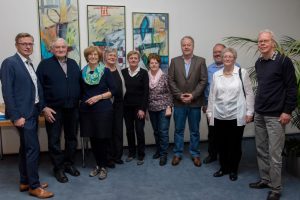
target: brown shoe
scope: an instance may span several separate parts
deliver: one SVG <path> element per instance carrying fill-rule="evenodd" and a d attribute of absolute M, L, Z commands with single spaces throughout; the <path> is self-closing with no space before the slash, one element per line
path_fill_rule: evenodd
<path fill-rule="evenodd" d="M 29 185 L 27 184 L 20 184 L 19 187 L 20 192 L 28 191 L 29 189 Z M 48 183 L 41 183 L 40 187 L 44 189 L 48 187 Z"/>
<path fill-rule="evenodd" d="M 39 188 L 33 189 L 29 189 L 29 194 L 35 197 L 43 199 L 46 198 L 50 198 L 54 196 L 54 193 L 48 191 L 40 187 Z"/>
<path fill-rule="evenodd" d="M 175 166 L 179 164 L 181 160 L 181 157 L 175 156 L 174 156 L 172 160 L 172 165 Z"/>
<path fill-rule="evenodd" d="M 199 157 L 194 157 L 196 158 L 192 158 L 193 162 L 196 167 L 200 167 L 202 165 L 201 160 Z"/>

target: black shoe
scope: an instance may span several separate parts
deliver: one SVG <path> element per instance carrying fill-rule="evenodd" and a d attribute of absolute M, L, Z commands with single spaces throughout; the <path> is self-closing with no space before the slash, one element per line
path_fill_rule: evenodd
<path fill-rule="evenodd" d="M 229 175 L 229 179 L 232 181 L 236 181 L 238 178 L 238 177 L 237 173 L 230 173 Z"/>
<path fill-rule="evenodd" d="M 124 161 L 121 159 L 116 159 L 115 162 L 117 164 L 124 164 Z"/>
<path fill-rule="evenodd" d="M 259 181 L 254 183 L 250 183 L 249 186 L 251 188 L 259 189 L 270 188 L 270 186 L 266 183 L 261 180 Z"/>
<path fill-rule="evenodd" d="M 272 192 L 274 191 L 269 191 L 268 195 L 267 200 L 280 200 L 281 193 L 280 195 L 280 193 Z"/>
<path fill-rule="evenodd" d="M 203 161 L 203 163 L 208 164 L 217 160 L 217 157 L 215 156 L 210 156 L 210 155 L 206 157 Z"/>
<path fill-rule="evenodd" d="M 167 156 L 163 156 L 161 157 L 160 158 L 159 165 L 162 166 L 166 165 L 167 161 Z"/>
<path fill-rule="evenodd" d="M 67 173 L 68 173 L 73 176 L 79 176 L 80 174 L 80 173 L 74 165 L 66 165 L 65 168 L 64 172 L 65 171 Z"/>
<path fill-rule="evenodd" d="M 215 177 L 220 177 L 226 174 L 228 174 L 228 173 L 221 170 L 219 170 L 212 175 Z"/>
<path fill-rule="evenodd" d="M 138 165 L 143 165 L 144 163 L 144 157 L 138 157 L 137 164 Z"/>
<path fill-rule="evenodd" d="M 134 158 L 135 160 L 135 155 L 128 155 L 128 157 L 124 160 L 127 162 L 131 162 Z"/>
<path fill-rule="evenodd" d="M 60 170 L 55 170 L 54 173 L 54 175 L 58 182 L 63 183 L 64 183 L 68 182 L 68 178 L 67 178 L 66 174 L 65 174 L 63 169 L 58 169 Z"/>
<path fill-rule="evenodd" d="M 115 164 L 113 160 L 109 160 L 106 166 L 109 168 L 115 168 Z"/>
<path fill-rule="evenodd" d="M 160 156 L 159 152 L 156 152 L 152 157 L 153 159 L 157 159 L 161 157 Z"/>

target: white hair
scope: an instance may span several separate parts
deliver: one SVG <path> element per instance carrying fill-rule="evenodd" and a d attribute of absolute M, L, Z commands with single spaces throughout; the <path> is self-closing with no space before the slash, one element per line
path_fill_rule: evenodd
<path fill-rule="evenodd" d="M 64 45 L 68 46 L 68 45 L 64 38 L 57 38 L 52 42 L 50 48 L 51 46 L 51 49 L 55 46 L 56 42 L 61 41 L 65 44 Z"/>
<path fill-rule="evenodd" d="M 275 34 L 273 33 L 274 32 L 268 29 L 263 29 L 265 30 L 261 30 L 258 35 L 259 36 L 264 33 L 269 33 L 271 37 L 272 40 L 275 41 Z"/>

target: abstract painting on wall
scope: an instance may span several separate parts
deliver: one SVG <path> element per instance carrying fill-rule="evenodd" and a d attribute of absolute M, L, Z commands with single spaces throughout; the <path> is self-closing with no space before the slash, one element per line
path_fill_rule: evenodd
<path fill-rule="evenodd" d="M 88 44 L 91 45 L 98 46 L 102 52 L 106 47 L 117 49 L 119 67 L 123 69 L 126 65 L 126 43 L 125 20 L 125 6 L 89 5 L 87 7 L 88 29 Z"/>
<path fill-rule="evenodd" d="M 134 49 L 140 52 L 141 56 L 141 64 L 143 68 L 148 68 L 148 60 L 147 58 L 150 53 L 156 53 L 160 56 L 161 60 L 161 67 L 163 71 L 167 71 L 168 67 L 169 57 L 169 18 L 167 13 L 133 13 L 133 43 Z"/>
<path fill-rule="evenodd" d="M 52 56 L 51 49 L 50 50 L 51 45 L 56 38 L 64 38 L 68 45 L 68 56 L 76 61 L 80 66 L 80 48 L 79 25 L 78 0 L 38 0 L 39 21 L 40 27 L 39 26 L 40 35 L 41 51 L 41 55 L 42 59 L 48 58 Z"/>

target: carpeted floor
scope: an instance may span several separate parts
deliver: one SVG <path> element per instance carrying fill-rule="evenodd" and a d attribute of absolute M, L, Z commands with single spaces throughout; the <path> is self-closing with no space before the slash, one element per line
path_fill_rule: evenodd
<path fill-rule="evenodd" d="M 207 165 L 203 164 L 200 168 L 195 167 L 192 162 L 188 153 L 188 145 L 185 146 L 185 155 L 181 163 L 177 166 L 171 166 L 172 150 L 172 145 L 169 149 L 169 157 L 168 164 L 164 166 L 159 166 L 159 160 L 153 160 L 152 156 L 155 150 L 153 147 L 146 147 L 146 156 L 144 165 L 136 166 L 136 160 L 122 165 L 118 165 L 113 169 L 109 169 L 108 178 L 102 181 L 97 178 L 87 176 L 94 165 L 93 157 L 90 151 L 87 155 L 86 168 L 81 168 L 81 152 L 78 150 L 77 165 L 81 173 L 80 177 L 73 177 L 69 176 L 69 182 L 64 184 L 57 182 L 52 173 L 52 166 L 46 153 L 41 153 L 40 170 L 40 181 L 49 183 L 49 191 L 56 193 L 53 199 L 64 200 L 96 200 L 100 199 L 107 200 L 209 200 L 263 200 L 267 198 L 268 189 L 257 190 L 248 188 L 248 184 L 258 180 L 258 172 L 257 168 L 254 142 L 254 138 L 248 138 L 243 140 L 243 155 L 240 167 L 238 180 L 234 182 L 230 181 L 227 175 L 219 178 L 212 177 L 212 174 L 219 169 L 218 161 Z M 5 200 L 34 199 L 25 192 L 22 193 L 18 191 L 18 155 L 5 155 L 4 160 L 0 160 L 0 199 Z M 283 188 L 282 200 L 300 200 L 300 179 L 289 174 L 283 169 Z M 207 154 L 207 143 L 200 143 L 202 160 Z M 125 148 L 125 152 L 124 159 L 127 152 Z"/>

